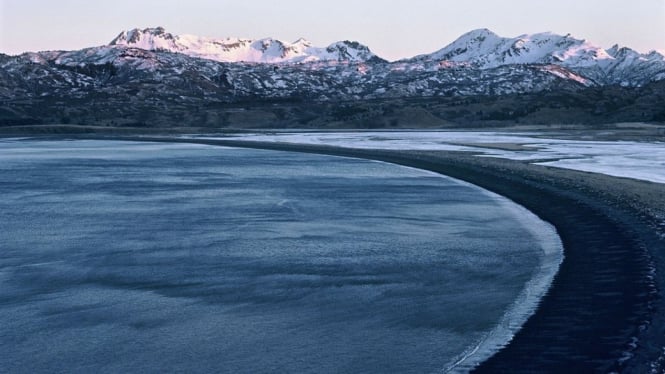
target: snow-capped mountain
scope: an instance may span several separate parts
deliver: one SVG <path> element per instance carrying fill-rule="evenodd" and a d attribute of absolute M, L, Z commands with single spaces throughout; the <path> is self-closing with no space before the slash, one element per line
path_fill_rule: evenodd
<path fill-rule="evenodd" d="M 110 44 L 73 51 L 49 51 L 10 56 L 0 54 L 0 124 L 49 123 L 73 119 L 82 123 L 104 123 L 108 125 L 154 123 L 171 125 L 205 123 L 212 126 L 218 123 L 241 125 L 248 121 L 255 124 L 274 121 L 290 126 L 319 118 L 323 121 L 374 121 L 379 118 L 410 123 L 412 116 L 429 121 L 503 120 L 521 118 L 552 118 L 551 113 L 582 113 L 596 122 L 611 112 L 617 121 L 660 119 L 665 117 L 662 103 L 665 98 L 665 59 L 658 51 L 644 55 L 625 47 L 598 48 L 580 39 L 548 33 L 503 38 L 487 30 L 471 31 L 438 52 L 390 63 L 376 56 L 366 47 L 354 42 L 339 42 L 325 48 L 314 47 L 303 38 L 291 44 L 275 40 L 215 39 L 192 36 L 175 36 L 160 28 L 123 31 Z M 383 101 L 408 103 L 399 112 Z M 434 100 L 417 111 L 410 104 L 424 100 Z M 503 106 L 494 103 L 505 98 L 511 104 Z M 265 117 L 257 116 L 253 108 L 265 106 L 260 111 Z M 527 95 L 533 104 L 520 103 Z M 319 108 L 328 108 L 326 116 L 320 113 Z M 633 106 L 627 113 L 622 107 Z M 279 108 L 284 102 L 289 109 Z"/>
<path fill-rule="evenodd" d="M 363 62 L 380 60 L 369 48 L 357 42 L 347 41 L 336 42 L 324 48 L 312 46 L 311 42 L 301 38 L 294 42 L 290 43 L 270 38 L 256 40 L 236 38 L 219 39 L 189 35 L 174 35 L 165 31 L 161 26 L 156 28 L 136 29 L 121 32 L 109 45 L 114 46 L 125 46 L 154 51 L 164 51 L 180 53 L 190 56 L 222 62 L 273 63 L 299 63 L 329 61 Z"/>
<path fill-rule="evenodd" d="M 653 80 L 665 79 L 665 56 L 655 51 L 648 54 L 641 54 L 626 47 L 621 48 L 615 45 L 607 50 L 580 39 L 576 39 L 569 34 L 564 36 L 551 33 L 524 34 L 513 38 L 502 37 L 487 29 L 479 29 L 468 32 L 447 46 L 433 53 L 417 56 L 406 61 L 414 62 L 431 61 L 444 61 L 461 64 L 468 64 L 482 69 L 495 68 L 499 66 L 521 64 L 549 64 L 561 66 L 602 84 L 640 85 Z"/>
<path fill-rule="evenodd" d="M 527 34 L 512 38 L 501 37 L 487 29 L 479 29 L 468 32 L 447 46 L 433 53 L 415 57 L 414 60 L 444 60 L 448 61 L 470 63 L 483 68 L 489 68 L 511 64 L 556 64 L 576 67 L 593 65 L 613 59 L 606 51 L 583 40 L 579 40 L 567 35 L 563 36 L 550 33 Z"/>

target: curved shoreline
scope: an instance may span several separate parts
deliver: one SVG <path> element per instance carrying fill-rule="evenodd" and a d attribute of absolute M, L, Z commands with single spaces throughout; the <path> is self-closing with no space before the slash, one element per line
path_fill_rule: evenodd
<path fill-rule="evenodd" d="M 594 372 L 627 371 L 645 372 L 661 369 L 663 349 L 665 345 L 665 322 L 663 297 L 657 290 L 664 289 L 663 269 L 665 246 L 657 216 L 665 204 L 661 185 L 632 181 L 621 182 L 620 178 L 552 168 L 506 160 L 475 157 L 467 153 L 366 150 L 292 144 L 260 143 L 226 140 L 128 137 L 112 137 L 117 140 L 131 140 L 192 143 L 326 154 L 379 160 L 428 170 L 469 182 L 509 198 L 555 226 L 564 246 L 565 258 L 550 288 L 533 315 L 505 348 L 475 368 L 474 372 Z M 647 192 L 635 195 L 629 188 L 638 185 Z"/>
<path fill-rule="evenodd" d="M 539 306 L 543 296 L 548 292 L 564 258 L 563 246 L 554 226 L 542 220 L 532 212 L 504 196 L 495 193 L 473 184 L 438 173 L 423 169 L 404 165 L 400 166 L 427 172 L 437 176 L 451 179 L 458 183 L 471 186 L 480 190 L 480 192 L 496 199 L 503 209 L 515 212 L 514 216 L 542 245 L 542 256 L 538 271 L 535 271 L 535 275 L 527 282 L 521 292 L 505 312 L 494 328 L 488 332 L 477 344 L 470 347 L 444 366 L 443 372 L 466 373 L 475 368 L 509 344 L 525 322 L 533 315 Z M 367 159 L 368 161 L 385 162 L 376 160 Z M 527 228 L 528 224 L 534 225 Z"/>

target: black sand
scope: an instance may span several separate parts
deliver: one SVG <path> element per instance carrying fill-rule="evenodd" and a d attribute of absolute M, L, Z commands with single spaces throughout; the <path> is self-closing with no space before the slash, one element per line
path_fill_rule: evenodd
<path fill-rule="evenodd" d="M 318 153 L 380 160 L 429 170 L 464 180 L 505 196 L 522 205 L 555 226 L 564 244 L 565 258 L 551 288 L 535 313 L 507 346 L 474 370 L 481 373 L 556 372 L 660 372 L 663 368 L 663 348 L 665 344 L 665 305 L 662 294 L 665 269 L 665 185 L 528 164 L 522 162 L 476 157 L 467 153 L 369 150 L 357 150 L 331 147 L 216 140 L 136 138 L 121 138 L 127 140 L 186 142 Z"/>

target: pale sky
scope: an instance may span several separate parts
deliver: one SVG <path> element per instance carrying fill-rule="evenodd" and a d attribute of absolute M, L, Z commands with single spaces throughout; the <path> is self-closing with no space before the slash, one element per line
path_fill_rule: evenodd
<path fill-rule="evenodd" d="M 665 0 L 514 0 L 510 1 L 488 0 L 341 0 L 327 1 L 305 0 L 221 0 L 121 0 L 103 1 L 81 0 L 0 0 L 0 53 L 16 54 L 26 51 L 55 50 L 70 50 L 108 44 L 121 30 L 161 26 L 173 34 L 191 34 L 221 38 L 233 36 L 254 39 L 268 37 L 289 41 L 304 37 L 317 46 L 325 46 L 339 40 L 355 40 L 369 46 L 373 52 L 386 59 L 393 60 L 436 51 L 466 32 L 478 28 L 488 28 L 501 36 L 514 37 L 522 34 L 549 31 L 561 34 L 571 33 L 574 37 L 587 40 L 606 49 L 615 43 L 645 52 L 655 49 L 665 52 Z"/>

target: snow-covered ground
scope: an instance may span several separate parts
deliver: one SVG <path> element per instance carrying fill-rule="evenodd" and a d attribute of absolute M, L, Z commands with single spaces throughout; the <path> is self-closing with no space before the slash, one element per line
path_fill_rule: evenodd
<path fill-rule="evenodd" d="M 470 151 L 480 153 L 480 156 L 532 161 L 538 164 L 637 179 L 661 183 L 665 183 L 665 142 L 601 141 L 571 140 L 544 138 L 538 133 L 464 132 L 435 131 L 408 132 L 357 132 L 311 133 L 243 134 L 234 135 L 234 139 L 240 140 L 270 142 L 283 142 L 309 144 L 321 144 L 354 148 L 373 149 Z"/>

